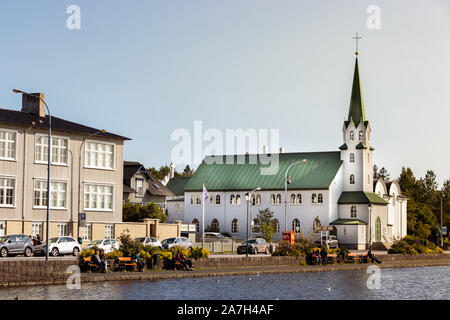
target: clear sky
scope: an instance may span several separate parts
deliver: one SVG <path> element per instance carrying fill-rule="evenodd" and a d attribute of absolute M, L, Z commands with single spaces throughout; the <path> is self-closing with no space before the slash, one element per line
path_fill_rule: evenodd
<path fill-rule="evenodd" d="M 0 53 L 0 108 L 20 109 L 21 98 L 10 91 L 14 87 L 33 92 L 44 92 L 53 115 L 129 137 L 134 140 L 125 143 L 125 159 L 156 167 L 170 163 L 171 151 L 175 144 L 170 138 L 176 128 L 185 128 L 192 132 L 194 120 L 202 120 L 204 128 L 280 129 L 280 143 L 287 152 L 336 150 L 342 143 L 342 124 L 348 112 L 354 63 L 354 32 L 359 31 L 363 37 L 359 43 L 361 80 L 367 118 L 371 122 L 375 164 L 386 167 L 393 177 L 397 177 L 402 166 L 410 166 L 417 176 L 424 176 L 427 169 L 434 169 L 440 182 L 450 177 L 450 145 L 449 141 L 450 105 L 450 2 L 446 0 L 350 1 L 250 0 L 44 0 L 37 1 L 2 0 L 0 4 L 0 38 L 2 42 Z M 81 10 L 81 30 L 69 30 L 66 26 L 68 5 L 78 5 Z M 371 4 L 381 8 L 381 30 L 369 30 L 366 23 L 370 15 L 366 11 Z"/>

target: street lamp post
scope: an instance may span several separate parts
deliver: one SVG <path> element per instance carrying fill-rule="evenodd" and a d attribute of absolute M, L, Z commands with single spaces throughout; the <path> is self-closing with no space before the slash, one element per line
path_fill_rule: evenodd
<path fill-rule="evenodd" d="M 306 163 L 307 161 L 306 159 L 302 159 L 302 160 L 295 162 L 288 166 L 288 167 L 285 172 L 285 177 L 284 181 L 285 189 L 285 225 L 284 227 L 286 233 L 287 231 L 287 185 L 291 183 L 290 178 L 288 175 L 288 172 L 291 167 L 298 164 L 302 163 Z"/>
<path fill-rule="evenodd" d="M 369 249 L 371 249 L 372 234 L 371 223 L 371 218 L 372 206 L 370 203 L 368 206 L 369 223 Z"/>
<path fill-rule="evenodd" d="M 100 133 L 104 133 L 108 132 L 104 129 L 103 129 L 91 134 L 84 138 L 80 146 L 79 153 L 79 165 L 78 186 L 78 213 L 77 234 L 77 239 L 81 238 L 80 237 L 80 228 L 81 202 L 81 154 L 83 146 L 85 143 L 87 139 Z"/>
<path fill-rule="evenodd" d="M 440 226 L 440 237 L 441 247 L 443 247 L 443 235 L 442 231 L 443 221 L 443 201 L 444 193 L 444 189 L 442 189 L 441 192 L 440 201 L 441 199 L 441 209 Z"/>
<path fill-rule="evenodd" d="M 249 242 L 248 244 L 249 238 L 249 205 L 252 194 L 254 191 L 258 191 L 262 189 L 259 186 L 251 191 L 246 193 L 245 195 L 247 204 L 247 221 L 246 240 L 246 257 L 248 257 L 248 248 Z"/>
<path fill-rule="evenodd" d="M 45 256 L 46 262 L 49 258 L 49 234 L 50 212 L 50 183 L 51 161 L 51 153 L 52 149 L 51 136 L 51 114 L 48 106 L 44 100 L 38 95 L 28 93 L 18 89 L 11 90 L 15 93 L 22 93 L 23 95 L 27 95 L 35 98 L 40 100 L 45 106 L 47 110 L 49 119 L 48 140 L 48 152 L 47 185 L 47 201 L 46 224 L 46 254 Z"/>

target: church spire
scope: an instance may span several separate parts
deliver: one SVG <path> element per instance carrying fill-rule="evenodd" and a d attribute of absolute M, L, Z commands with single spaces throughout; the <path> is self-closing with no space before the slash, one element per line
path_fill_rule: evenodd
<path fill-rule="evenodd" d="M 359 73 L 358 59 L 356 56 L 355 62 L 355 66 L 351 98 L 348 117 L 348 122 L 353 121 L 356 127 L 358 126 L 360 122 L 365 122 L 366 120 L 364 108 L 364 104 L 362 94 Z"/>

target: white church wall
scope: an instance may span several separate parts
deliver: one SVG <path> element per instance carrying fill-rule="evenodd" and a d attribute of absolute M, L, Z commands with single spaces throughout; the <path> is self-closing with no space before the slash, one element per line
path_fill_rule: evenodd
<path fill-rule="evenodd" d="M 330 190 L 329 192 L 330 196 L 329 203 L 330 201 L 328 217 L 329 215 L 329 222 L 333 222 L 339 218 L 339 207 L 337 203 L 341 194 L 342 194 L 343 188 L 343 166 L 341 166 L 332 182 L 330 186 Z"/>

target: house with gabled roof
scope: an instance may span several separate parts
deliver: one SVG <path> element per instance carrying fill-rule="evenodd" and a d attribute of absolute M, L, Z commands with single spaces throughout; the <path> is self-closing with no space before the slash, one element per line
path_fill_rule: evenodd
<path fill-rule="evenodd" d="M 226 231 L 239 238 L 246 238 L 248 225 L 260 210 L 268 208 L 274 213 L 275 239 L 280 240 L 282 231 L 309 234 L 317 230 L 318 223 L 331 229 L 346 248 L 365 249 L 375 244 L 385 248 L 396 238 L 406 236 L 406 212 L 407 198 L 403 196 L 397 182 L 373 181 L 373 155 L 374 149 L 370 143 L 371 127 L 365 115 L 359 72 L 358 58 L 356 56 L 353 83 L 348 116 L 342 128 L 343 142 L 338 151 L 322 152 L 306 152 L 267 154 L 278 159 L 278 169 L 274 174 L 262 175 L 260 170 L 268 165 L 259 160 L 265 154 L 251 155 L 235 155 L 234 161 L 230 162 L 230 156 L 214 156 L 206 157 L 189 180 L 184 186 L 184 222 L 197 224 L 198 231 L 209 227 L 221 232 Z M 203 185 L 208 190 L 208 198 L 205 202 L 205 222 L 202 217 Z M 285 178 L 288 167 L 289 183 L 285 194 Z M 251 194 L 247 202 L 245 194 L 256 188 L 260 189 Z"/>

